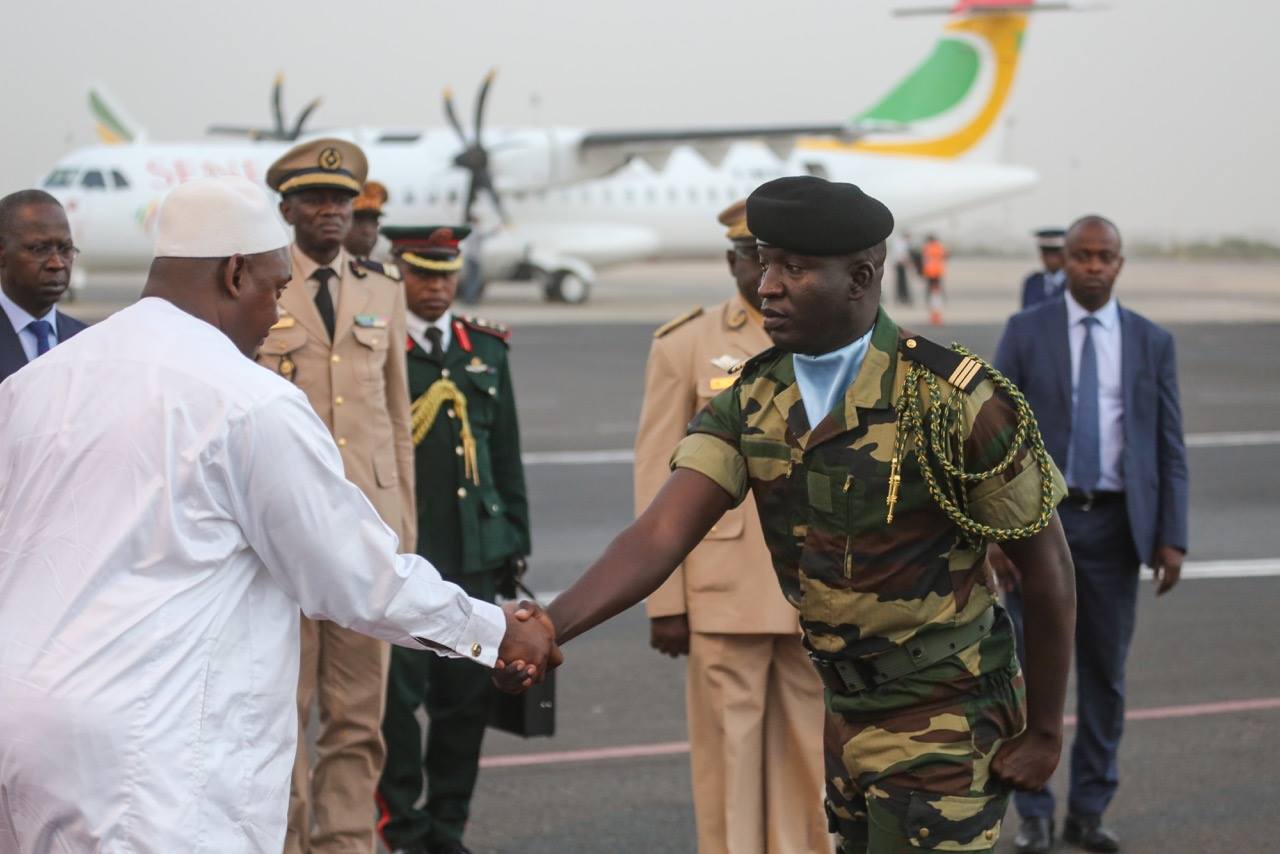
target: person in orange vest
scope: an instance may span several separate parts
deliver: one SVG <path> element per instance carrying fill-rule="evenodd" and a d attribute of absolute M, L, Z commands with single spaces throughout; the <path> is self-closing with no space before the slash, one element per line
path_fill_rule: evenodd
<path fill-rule="evenodd" d="M 935 235 L 929 234 L 922 249 L 922 272 L 927 284 L 927 293 L 930 312 L 929 322 L 933 325 L 939 325 L 942 321 L 941 311 L 943 288 L 942 283 L 946 272 L 947 250 Z"/>

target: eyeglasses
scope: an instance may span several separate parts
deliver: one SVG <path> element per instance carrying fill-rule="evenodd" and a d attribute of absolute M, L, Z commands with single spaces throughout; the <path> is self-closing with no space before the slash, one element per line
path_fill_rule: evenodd
<path fill-rule="evenodd" d="M 43 242 L 23 245 L 23 249 L 37 260 L 43 262 L 48 260 L 56 253 L 65 261 L 70 261 L 80 254 L 81 250 L 73 244 L 69 243 Z"/>

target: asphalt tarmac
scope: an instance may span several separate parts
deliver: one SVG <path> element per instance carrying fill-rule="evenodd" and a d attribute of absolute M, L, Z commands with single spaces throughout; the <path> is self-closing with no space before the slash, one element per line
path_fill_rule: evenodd
<path fill-rule="evenodd" d="M 1171 328 L 1176 334 L 1192 482 L 1190 564 L 1198 573 L 1158 602 L 1149 584 L 1143 591 L 1127 680 L 1130 715 L 1120 756 L 1121 787 L 1107 817 L 1132 854 L 1271 850 L 1275 844 L 1280 787 L 1275 732 L 1280 725 L 1280 662 L 1275 624 L 1280 605 L 1280 384 L 1280 270 L 1275 266 L 1131 261 L 1120 281 L 1121 300 Z M 649 650 L 644 612 L 637 607 L 566 646 L 567 662 L 557 674 L 557 736 L 526 740 L 491 732 L 466 841 L 477 854 L 529 854 L 693 852 L 695 848 L 684 711 L 684 665 Z M 695 304 L 723 300 L 729 283 L 719 262 L 632 266 L 605 275 L 587 307 L 546 306 L 529 285 L 496 285 L 479 313 L 515 326 L 512 354 L 531 493 L 534 547 L 529 583 L 540 592 L 567 588 L 632 516 L 630 450 L 652 328 Z M 903 324 L 942 342 L 959 341 L 990 356 L 1027 262 L 957 258 L 950 281 L 947 316 L 959 325 L 928 329 L 920 306 L 890 309 Z M 135 297 L 139 278 L 114 286 L 92 286 L 69 311 L 96 320 Z M 1000 851 L 1011 851 L 1016 820 L 1011 809 Z M 1061 768 L 1053 786 L 1063 794 L 1066 774 Z"/>

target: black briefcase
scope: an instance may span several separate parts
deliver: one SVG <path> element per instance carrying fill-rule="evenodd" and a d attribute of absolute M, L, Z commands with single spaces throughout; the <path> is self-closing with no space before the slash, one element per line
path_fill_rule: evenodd
<path fill-rule="evenodd" d="M 490 727 L 522 737 L 551 736 L 555 735 L 555 671 L 549 671 L 541 683 L 536 683 L 521 694 L 508 694 L 492 688 L 496 696 L 492 704 L 489 722 Z M 515 585 L 525 597 L 536 602 L 534 595 L 518 578 Z"/>
<path fill-rule="evenodd" d="M 522 737 L 551 736 L 555 735 L 555 686 L 556 672 L 548 673 L 543 681 L 532 686 L 521 694 L 509 694 L 493 689 L 496 696 L 491 708 L 489 726 Z"/>

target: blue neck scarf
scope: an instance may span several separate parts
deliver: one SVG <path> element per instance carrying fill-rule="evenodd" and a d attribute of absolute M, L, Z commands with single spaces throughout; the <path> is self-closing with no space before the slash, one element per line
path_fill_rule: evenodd
<path fill-rule="evenodd" d="M 793 365 L 810 429 L 816 428 L 826 415 L 841 401 L 856 377 L 867 352 L 874 329 L 874 325 L 864 336 L 837 350 L 817 356 L 794 354 Z"/>

